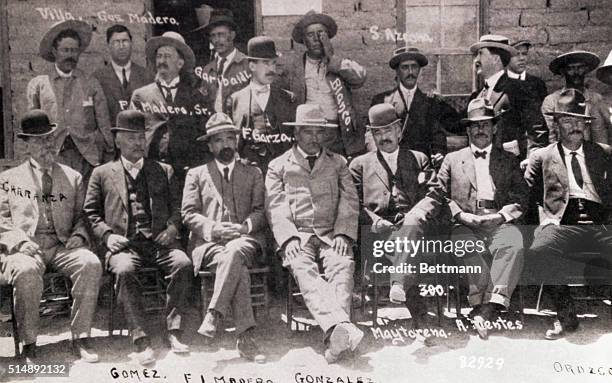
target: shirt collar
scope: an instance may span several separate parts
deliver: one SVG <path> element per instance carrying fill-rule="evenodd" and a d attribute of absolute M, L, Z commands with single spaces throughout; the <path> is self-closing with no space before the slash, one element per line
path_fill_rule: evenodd
<path fill-rule="evenodd" d="M 253 81 L 251 81 L 250 84 L 251 89 L 256 93 L 265 91 L 268 92 L 270 91 L 270 84 L 262 85 L 263 84 L 258 84 Z"/>
<path fill-rule="evenodd" d="M 233 61 L 237 51 L 235 47 L 225 58 L 226 59 L 226 63 Z M 219 63 L 221 58 L 221 56 L 217 53 L 215 53 L 215 58 L 217 63 Z"/>
<path fill-rule="evenodd" d="M 61 71 L 57 65 L 56 63 L 55 65 L 55 69 L 58 76 L 64 78 L 69 78 L 73 76 L 74 70 L 68 73 Z"/>
<path fill-rule="evenodd" d="M 159 78 L 156 79 L 158 80 L 161 85 L 167 87 L 171 87 L 169 88 L 176 86 L 180 81 L 180 76 L 176 76 L 175 78 L 168 83 L 166 83 L 163 79 Z"/>
<path fill-rule="evenodd" d="M 399 152 L 399 147 L 394 151 L 389 153 L 389 152 L 380 151 L 381 154 L 385 160 L 392 160 L 396 158 Z"/>
<path fill-rule="evenodd" d="M 508 69 L 507 72 L 508 77 L 514 79 L 525 80 L 526 76 L 526 71 L 520 72 L 522 73 L 517 73 L 513 71 L 510 69 Z"/>
<path fill-rule="evenodd" d="M 127 71 L 125 72 L 129 72 L 131 68 L 131 60 L 125 65 L 124 66 L 120 66 L 120 65 L 116 63 L 111 59 L 111 64 L 115 72 L 120 72 L 124 69 Z"/>
<path fill-rule="evenodd" d="M 415 83 L 415 87 L 411 89 L 409 89 L 403 86 L 404 85 L 400 82 L 399 81 L 399 86 L 402 93 L 405 94 L 414 94 L 417 88 L 416 84 Z"/>
<path fill-rule="evenodd" d="M 571 150 L 566 147 L 562 144 L 563 149 L 564 151 L 564 155 L 566 156 L 570 156 L 571 154 L 569 153 L 574 152 L 576 152 L 577 156 L 585 157 L 584 156 L 583 145 L 581 145 L 578 149 L 574 150 Z"/>
<path fill-rule="evenodd" d="M 504 73 L 504 70 L 500 70 L 502 71 L 497 72 L 485 80 L 486 83 L 488 84 L 489 88 L 493 89 L 501 77 Z"/>
<path fill-rule="evenodd" d="M 492 144 L 490 144 L 486 147 L 482 149 L 481 149 L 472 144 L 470 144 L 470 147 L 473 154 L 476 151 L 484 151 L 488 154 L 490 155 L 492 147 Z"/>
<path fill-rule="evenodd" d="M 296 144 L 296 147 L 299 153 L 305 158 L 307 158 L 307 157 L 312 155 L 308 154 L 302 150 L 299 146 L 299 145 Z M 316 157 L 318 158 L 321 154 L 322 151 L 320 149 L 319 153 L 315 154 L 315 158 Z"/>
<path fill-rule="evenodd" d="M 229 167 L 229 175 L 231 176 L 232 173 L 236 162 L 234 158 L 230 164 L 224 164 L 219 161 L 216 158 L 215 161 L 221 175 L 223 175 L 223 169 L 227 167 L 228 169 Z"/>
<path fill-rule="evenodd" d="M 134 163 L 128 160 L 123 156 L 121 154 L 121 160 L 124 167 L 125 168 L 126 168 L 126 164 L 129 164 L 130 166 L 131 167 L 142 168 L 144 162 L 144 158 L 142 157 L 136 162 Z"/>
<path fill-rule="evenodd" d="M 44 168 L 35 160 L 34 160 L 31 156 L 29 160 L 30 162 L 30 166 L 34 169 L 42 173 L 44 170 Z"/>

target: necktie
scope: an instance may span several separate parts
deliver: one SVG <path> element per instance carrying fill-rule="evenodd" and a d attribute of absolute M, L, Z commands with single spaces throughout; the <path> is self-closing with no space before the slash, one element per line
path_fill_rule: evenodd
<path fill-rule="evenodd" d="M 475 158 L 479 158 L 486 159 L 487 151 L 474 151 L 474 153 L 473 153 Z"/>
<path fill-rule="evenodd" d="M 42 187 L 43 195 L 48 196 L 53 193 L 52 192 L 52 178 L 49 173 L 49 169 L 43 169 L 42 182 Z"/>
<path fill-rule="evenodd" d="M 315 164 L 315 162 L 317 158 L 318 157 L 314 155 L 310 155 L 305 158 L 307 159 L 311 170 L 312 170 Z"/>
<path fill-rule="evenodd" d="M 164 98 L 167 104 L 172 104 L 173 102 L 172 89 L 176 89 L 177 86 L 168 87 L 160 84 L 160 86 L 163 90 L 164 94 Z"/>
<path fill-rule="evenodd" d="M 573 151 L 569 153 L 572 155 L 571 161 L 571 165 L 573 173 L 574 178 L 579 187 L 582 188 L 584 183 L 584 182 L 581 169 L 578 160 L 576 156 L 578 154 L 577 153 Z"/>
<path fill-rule="evenodd" d="M 225 57 L 222 57 L 219 62 L 217 68 L 217 75 L 218 77 L 222 76 L 226 59 Z"/>
<path fill-rule="evenodd" d="M 126 77 L 126 72 L 125 68 L 122 68 L 122 86 L 125 90 L 127 88 L 128 84 L 127 75 Z"/>
<path fill-rule="evenodd" d="M 229 179 L 229 167 L 224 167 L 223 171 L 223 175 L 226 182 L 228 183 L 230 182 Z"/>

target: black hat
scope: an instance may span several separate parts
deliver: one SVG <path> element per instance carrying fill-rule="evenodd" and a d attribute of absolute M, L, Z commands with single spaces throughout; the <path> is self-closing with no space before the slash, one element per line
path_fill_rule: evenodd
<path fill-rule="evenodd" d="M 116 126 L 111 128 L 111 132 L 119 131 L 136 133 L 145 132 L 145 115 L 141 112 L 137 110 L 125 110 L 120 112 L 117 116 L 116 121 Z"/>
<path fill-rule="evenodd" d="M 320 13 L 316 13 L 313 9 L 304 15 L 296 24 L 293 29 L 292 34 L 292 39 L 298 43 L 303 44 L 304 40 L 304 32 L 306 28 L 310 25 L 315 24 L 320 24 L 324 25 L 327 29 L 328 35 L 330 39 L 336 35 L 338 27 L 336 23 L 333 18 L 327 15 Z"/>
<path fill-rule="evenodd" d="M 199 27 L 193 30 L 194 32 L 202 29 L 205 34 L 209 34 L 212 29 L 217 26 L 221 25 L 225 25 L 231 28 L 233 30 L 237 32 L 238 26 L 234 20 L 233 14 L 231 10 L 227 9 L 213 9 L 210 16 L 210 21 L 206 24 Z"/>
<path fill-rule="evenodd" d="M 568 65 L 572 63 L 580 63 L 584 64 L 587 68 L 587 73 L 592 71 L 597 68 L 600 62 L 599 58 L 596 54 L 586 51 L 574 51 L 562 54 L 553 59 L 549 65 L 549 70 L 553 73 L 558 75 L 562 75 L 562 68 L 564 68 Z"/>
<path fill-rule="evenodd" d="M 20 124 L 22 131 L 17 133 L 16 135 L 21 138 L 26 137 L 39 137 L 48 135 L 54 132 L 57 128 L 57 124 L 51 124 L 48 115 L 43 111 L 38 109 L 34 109 L 27 112 L 22 118 Z"/>
<path fill-rule="evenodd" d="M 247 59 L 258 59 L 262 60 L 275 59 L 281 56 L 276 51 L 274 40 L 272 38 L 265 36 L 259 36 L 251 38 L 248 42 L 247 51 Z"/>

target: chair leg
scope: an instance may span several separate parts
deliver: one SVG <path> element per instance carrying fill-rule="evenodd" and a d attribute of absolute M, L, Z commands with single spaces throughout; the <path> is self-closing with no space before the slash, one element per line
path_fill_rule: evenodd
<path fill-rule="evenodd" d="M 288 274 L 287 285 L 287 290 L 286 311 L 287 327 L 290 331 L 292 329 L 293 313 L 293 278 L 291 274 Z"/>
<path fill-rule="evenodd" d="M 539 312 L 540 312 L 540 306 L 543 293 L 543 283 L 542 283 L 539 290 L 538 295 L 536 307 L 536 311 Z"/>
<path fill-rule="evenodd" d="M 520 285 L 517 285 L 518 292 L 519 298 L 519 302 L 520 308 L 519 306 L 521 322 L 523 323 L 525 322 L 524 313 L 524 307 L 523 290 Z"/>
<path fill-rule="evenodd" d="M 109 305 L 108 331 L 108 336 L 111 337 L 113 336 L 114 328 L 114 321 L 115 299 L 115 284 L 116 278 L 114 274 L 111 274 L 110 294 Z"/>
<path fill-rule="evenodd" d="M 271 318 L 270 317 L 269 311 L 270 299 L 269 295 L 270 293 L 268 285 L 268 278 L 265 272 L 262 276 L 263 285 L 264 303 L 264 307 L 266 320 L 267 319 Z"/>
<path fill-rule="evenodd" d="M 14 346 L 15 356 L 19 357 L 21 356 L 20 347 L 20 339 L 18 325 L 16 318 L 15 311 L 15 306 L 13 292 L 13 285 L 8 285 L 9 293 L 8 295 L 10 300 L 11 316 L 12 329 L 13 333 Z"/>

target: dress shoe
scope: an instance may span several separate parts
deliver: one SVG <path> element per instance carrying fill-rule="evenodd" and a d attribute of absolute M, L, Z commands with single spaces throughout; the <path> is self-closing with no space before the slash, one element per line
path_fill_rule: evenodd
<path fill-rule="evenodd" d="M 22 356 L 25 360 L 26 364 L 30 364 L 33 363 L 37 356 L 36 355 L 36 344 L 34 343 L 30 343 L 32 344 L 27 344 L 23 346 L 22 352 Z"/>
<path fill-rule="evenodd" d="M 355 325 L 349 322 L 344 322 L 335 326 L 335 327 L 329 339 L 329 346 L 325 353 L 325 358 L 328 363 L 334 363 L 340 358 L 342 353 L 348 350 L 354 351 L 361 341 L 364 335 L 362 331 L 358 329 Z"/>
<path fill-rule="evenodd" d="M 73 352 L 81 358 L 84 362 L 91 363 L 95 363 L 99 361 L 99 357 L 97 353 L 93 351 L 93 349 L 91 346 L 90 338 L 82 338 L 78 339 L 73 339 Z"/>
<path fill-rule="evenodd" d="M 136 358 L 141 365 L 146 366 L 151 364 L 155 362 L 155 356 L 148 337 L 138 339 L 135 343 L 136 347 Z"/>
<path fill-rule="evenodd" d="M 249 329 L 238 336 L 236 347 L 239 353 L 242 358 L 262 364 L 266 362 L 266 356 L 262 353 L 254 339 L 252 335 L 252 331 L 253 330 Z"/>
<path fill-rule="evenodd" d="M 197 332 L 202 335 L 210 338 L 214 338 L 216 336 L 221 316 L 217 311 L 213 310 L 208 310 L 200 327 Z"/>
<path fill-rule="evenodd" d="M 545 335 L 545 339 L 550 340 L 555 340 L 560 339 L 564 337 L 569 333 L 576 331 L 578 327 L 578 321 L 563 325 L 560 320 L 555 320 L 553 324 L 553 328 L 546 331 Z"/>
<path fill-rule="evenodd" d="M 181 335 L 181 331 L 170 331 L 167 338 L 167 341 L 172 351 L 177 354 L 185 354 L 190 352 L 189 346 L 185 344 L 180 341 Z"/>
<path fill-rule="evenodd" d="M 406 294 L 403 287 L 399 284 L 393 284 L 390 289 L 389 294 L 389 298 L 392 303 L 399 304 L 405 302 L 406 302 Z"/>

